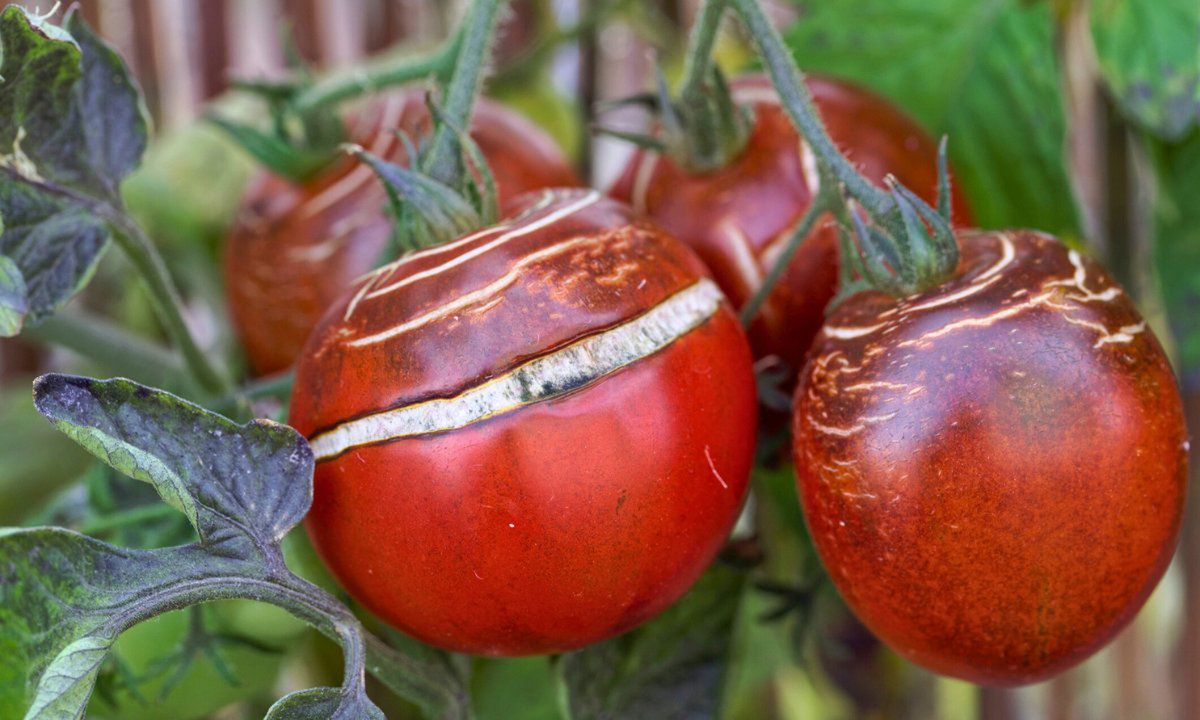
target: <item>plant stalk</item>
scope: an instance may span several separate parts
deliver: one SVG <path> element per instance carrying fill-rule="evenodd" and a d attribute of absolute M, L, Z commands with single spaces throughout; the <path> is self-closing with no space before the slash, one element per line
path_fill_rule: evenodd
<path fill-rule="evenodd" d="M 462 37 L 450 81 L 442 101 L 442 113 L 448 122 L 438 123 L 422 168 L 430 177 L 452 187 L 457 187 L 459 176 L 463 169 L 454 128 L 467 128 L 481 87 L 484 70 L 490 58 L 493 40 L 500 10 L 508 0 L 473 0 L 463 23 Z"/>
<path fill-rule="evenodd" d="M 838 181 L 846 187 L 847 191 L 874 215 L 884 215 L 893 209 L 894 203 L 888 194 L 864 178 L 838 149 L 820 120 L 813 98 L 804 81 L 804 76 L 787 50 L 779 33 L 770 21 L 758 0 L 728 0 L 742 20 L 757 46 L 784 108 L 798 129 L 808 142 L 815 156 L 832 170 Z"/>
<path fill-rule="evenodd" d="M 420 56 L 385 57 L 346 71 L 334 73 L 319 80 L 299 94 L 293 101 L 292 106 L 300 114 L 390 87 L 402 85 L 430 77 L 447 75 L 453 66 L 462 38 L 461 33 L 457 33 L 431 54 Z"/>
<path fill-rule="evenodd" d="M 679 95 L 683 103 L 701 102 L 705 84 L 711 72 L 713 53 L 723 16 L 726 9 L 726 0 L 704 0 L 695 20 L 692 31 L 689 35 L 682 82 L 680 86 Z"/>
<path fill-rule="evenodd" d="M 161 256 L 138 225 L 122 214 L 110 213 L 109 219 L 115 227 L 114 238 L 141 275 L 149 291 L 153 306 L 171 342 L 180 352 L 188 369 L 200 387 L 207 392 L 214 394 L 223 394 L 230 390 L 229 381 L 217 370 L 197 344 L 182 315 L 182 299 Z"/>
<path fill-rule="evenodd" d="M 744 305 L 739 314 L 743 325 L 749 326 L 760 310 L 774 288 L 780 280 L 799 248 L 815 226 L 819 218 L 834 207 L 829 195 L 831 191 L 823 184 L 820 190 L 791 233 L 784 248 L 759 287 L 749 301 Z"/>
<path fill-rule="evenodd" d="M 60 346 L 94 362 L 110 372 L 127 375 L 148 384 L 159 386 L 171 377 L 186 373 L 179 356 L 164 347 L 134 335 L 105 319 L 88 314 L 60 312 L 48 318 L 39 325 L 26 329 L 25 336 L 42 343 Z"/>

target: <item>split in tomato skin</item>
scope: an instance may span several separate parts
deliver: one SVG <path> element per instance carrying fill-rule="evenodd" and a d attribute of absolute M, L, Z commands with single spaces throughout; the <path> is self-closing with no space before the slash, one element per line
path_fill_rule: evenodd
<path fill-rule="evenodd" d="M 549 191 L 526 198 L 515 217 L 459 241 L 420 252 L 375 272 L 334 306 L 315 330 L 298 364 L 290 421 L 312 441 L 317 458 L 314 504 L 307 521 L 314 543 L 333 572 L 355 598 L 392 625 L 426 642 L 457 651 L 491 655 L 522 655 L 565 651 L 618 634 L 652 617 L 682 595 L 715 557 L 743 504 L 755 443 L 756 405 L 750 348 L 737 319 L 691 250 L 647 222 L 635 220 L 627 207 L 590 191 Z"/>
<path fill-rule="evenodd" d="M 1043 680 L 1087 658 L 1131 620 L 1163 574 L 1177 540 L 1186 486 L 1186 432 L 1176 383 L 1161 347 L 1127 296 L 1100 266 L 1043 234 L 1019 231 L 960 233 L 962 253 L 957 277 L 939 288 L 898 300 L 877 292 L 859 293 L 839 307 L 818 336 L 797 389 L 793 422 L 794 452 L 802 505 L 819 554 L 840 592 L 863 622 L 902 655 L 935 671 L 984 684 L 1013 685 Z"/>
<path fill-rule="evenodd" d="M 610 191 L 692 247 L 711 269 L 719 285 L 738 309 L 753 297 L 789 239 L 789 233 L 809 207 L 819 185 L 816 158 L 791 123 L 766 75 L 751 75 L 733 82 L 733 97 L 738 103 L 753 107 L 756 119 L 745 149 L 726 167 L 709 172 L 691 174 L 667 157 L 639 150 Z M 921 127 L 889 102 L 865 90 L 839 80 L 809 76 L 807 84 L 832 138 L 867 178 L 881 185 L 889 173 L 932 205 L 937 200 L 937 144 Z M 748 331 L 757 359 L 774 354 L 796 372 L 803 364 L 805 354 L 824 319 L 825 307 L 837 291 L 837 232 L 832 218 L 825 218 L 806 238 Z M 952 215 L 956 225 L 970 226 L 972 217 L 959 192 L 954 193 Z"/>
<path fill-rule="evenodd" d="M 233 322 L 254 373 L 263 376 L 292 366 L 310 332 L 326 310 L 355 280 L 375 267 L 391 233 L 392 221 L 386 214 L 386 192 L 370 168 L 347 156 L 302 186 L 274 174 L 264 173 L 252 183 L 238 219 L 230 232 L 224 255 L 226 292 Z M 480 98 L 472 121 L 471 135 L 486 158 L 493 173 L 502 207 L 524 192 L 550 187 L 580 185 L 579 179 L 550 138 L 530 122 L 498 104 Z M 402 164 L 408 161 L 403 143 L 392 132 L 401 128 L 416 141 L 429 132 L 430 118 L 422 92 L 393 93 L 365 108 L 349 129 L 351 139 L 382 158 Z"/>

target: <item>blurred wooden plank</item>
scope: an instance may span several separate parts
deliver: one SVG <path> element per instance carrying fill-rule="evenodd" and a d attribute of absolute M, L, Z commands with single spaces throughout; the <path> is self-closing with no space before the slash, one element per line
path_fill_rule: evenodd
<path fill-rule="evenodd" d="M 160 125 L 164 130 L 179 127 L 190 121 L 195 116 L 200 102 L 198 65 L 192 59 L 200 53 L 193 53 L 195 21 L 195 6 L 193 0 L 155 0 L 149 13 L 150 27 L 153 34 L 153 67 L 157 82 L 160 113 Z M 137 37 L 143 39 L 140 32 Z"/>
<path fill-rule="evenodd" d="M 205 100 L 221 93 L 228 87 L 230 59 L 229 36 L 230 11 L 227 0 L 202 0 L 195 9 L 198 29 L 197 47 L 198 53 L 200 96 Z"/>
<path fill-rule="evenodd" d="M 297 50 L 304 59 L 311 63 L 317 63 L 320 59 L 321 51 L 318 26 L 318 0 L 283 0 L 282 7 L 284 21 L 289 28 L 292 40 Z"/>
<path fill-rule="evenodd" d="M 325 67 L 334 67 L 347 65 L 362 57 L 364 53 L 366 38 L 366 14 L 363 2 L 346 3 L 342 0 L 315 0 L 313 5 L 320 64 Z"/>
<path fill-rule="evenodd" d="M 150 0 L 130 0 L 128 7 L 129 24 L 128 47 L 125 57 L 140 81 L 147 106 L 156 123 L 160 123 L 163 114 L 160 81 L 157 71 L 156 55 L 158 42 L 155 35 L 154 18 L 154 2 Z"/>
<path fill-rule="evenodd" d="M 227 64 L 230 76 L 244 78 L 273 77 L 278 76 L 283 66 L 280 38 L 281 10 L 277 0 L 230 0 L 226 30 L 229 40 L 229 59 Z"/>
<path fill-rule="evenodd" d="M 365 11 L 366 19 L 366 32 L 365 45 L 367 53 L 374 53 L 386 49 L 404 37 L 407 23 L 403 5 L 399 0 L 373 0 L 368 3 Z"/>

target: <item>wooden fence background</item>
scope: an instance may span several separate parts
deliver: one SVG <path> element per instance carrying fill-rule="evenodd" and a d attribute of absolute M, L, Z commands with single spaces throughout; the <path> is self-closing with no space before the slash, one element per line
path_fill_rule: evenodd
<path fill-rule="evenodd" d="M 90 24 L 119 49 L 139 78 L 158 132 L 165 132 L 194 120 L 206 101 L 227 89 L 231 78 L 278 75 L 284 69 L 283 32 L 289 26 L 300 54 L 320 68 L 340 67 L 401 42 L 432 42 L 443 38 L 463 9 L 466 0 L 80 0 L 78 4 Z M 1200 678 L 1173 678 L 1169 637 L 1164 640 L 1162 626 L 1177 627 L 1181 579 L 1174 571 L 1157 595 L 1167 617 L 1140 621 L 1099 659 L 1050 683 L 1021 691 L 978 690 L 969 716 L 990 720 L 1049 718 L 1055 720 L 1180 718 L 1175 699 L 1180 693 L 1179 681 L 1196 683 Z M 649 66 L 649 46 L 626 28 L 613 27 L 590 41 L 566 48 L 554 79 L 584 102 L 620 97 L 643 88 Z M 1088 171 L 1090 150 L 1104 141 L 1088 134 L 1093 122 L 1076 131 L 1071 161 L 1084 183 L 1080 188 L 1086 215 L 1100 207 L 1088 182 L 1101 174 Z M 600 184 L 612 175 L 627 149 L 603 139 L 592 139 L 592 155 L 603 160 L 592 175 Z M 22 343 L 0 343 L 0 368 L 11 370 L 36 369 L 38 355 Z M 925 718 L 942 692 L 931 677 L 917 683 L 907 717 Z M 648 0 L 666 20 L 685 25 L 692 19 L 699 0 Z M 1073 100 L 1084 105 L 1074 116 L 1086 120 L 1095 106 L 1095 87 L 1075 87 Z M 578 18 L 592 0 L 555 0 L 554 5 L 562 19 Z M 772 6 L 782 23 L 795 15 L 795 7 L 781 0 Z M 46 12 L 53 4 L 52 0 L 22 0 L 19 4 Z M 529 0 L 513 0 L 518 24 Z"/>

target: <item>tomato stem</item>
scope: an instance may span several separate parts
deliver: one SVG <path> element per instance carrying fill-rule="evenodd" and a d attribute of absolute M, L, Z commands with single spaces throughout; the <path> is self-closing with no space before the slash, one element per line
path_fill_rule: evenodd
<path fill-rule="evenodd" d="M 215 368 L 192 334 L 183 316 L 183 300 L 161 256 L 140 227 L 123 213 L 115 212 L 106 214 L 114 229 L 114 238 L 141 276 L 148 291 L 151 303 L 173 345 L 179 350 L 189 371 L 203 390 L 215 394 L 222 394 L 230 390 L 229 380 Z"/>
<path fill-rule="evenodd" d="M 433 76 L 445 76 L 450 72 L 462 42 L 462 33 L 458 32 L 431 54 L 415 56 L 384 57 L 350 69 L 328 75 L 300 92 L 292 102 L 292 106 L 299 114 L 387 88 L 406 84 Z"/>
<path fill-rule="evenodd" d="M 958 257 L 957 244 L 949 225 L 948 206 L 940 214 L 890 177 L 886 191 L 867 180 L 839 150 L 821 121 L 803 74 L 758 0 L 726 0 L 738 14 L 757 46 L 783 107 L 797 129 L 806 139 L 820 166 L 827 169 L 833 181 L 822 185 L 840 185 L 839 191 L 865 210 L 873 222 L 869 226 L 861 222 L 857 212 L 849 212 L 859 243 L 843 243 L 843 264 L 853 263 L 846 250 L 859 254 L 860 266 L 870 271 L 862 279 L 868 286 L 896 295 L 913 293 L 939 284 L 955 269 Z M 948 186 L 948 179 L 942 176 L 939 188 Z M 777 266 L 771 273 L 783 271 Z"/>
<path fill-rule="evenodd" d="M 679 96 L 685 103 L 699 98 L 705 90 L 705 85 L 713 66 L 712 57 L 721 22 L 726 9 L 726 0 L 705 0 L 699 10 L 689 37 L 682 82 L 680 86 Z"/>
<path fill-rule="evenodd" d="M 103 318 L 78 312 L 59 312 L 43 321 L 39 326 L 26 328 L 24 335 L 35 341 L 64 348 L 99 365 L 107 372 L 127 376 L 147 384 L 160 386 L 181 375 L 187 376 L 190 384 L 190 378 L 179 357 L 167 348 L 131 333 Z"/>
<path fill-rule="evenodd" d="M 445 121 L 437 122 L 429 150 L 424 159 L 422 169 L 432 178 L 452 187 L 459 187 L 465 170 L 454 126 L 467 129 L 482 83 L 483 73 L 491 54 L 492 43 L 500 9 L 508 0 L 472 0 L 462 27 L 462 39 L 454 64 L 454 68 L 441 105 L 441 111 Z"/>

